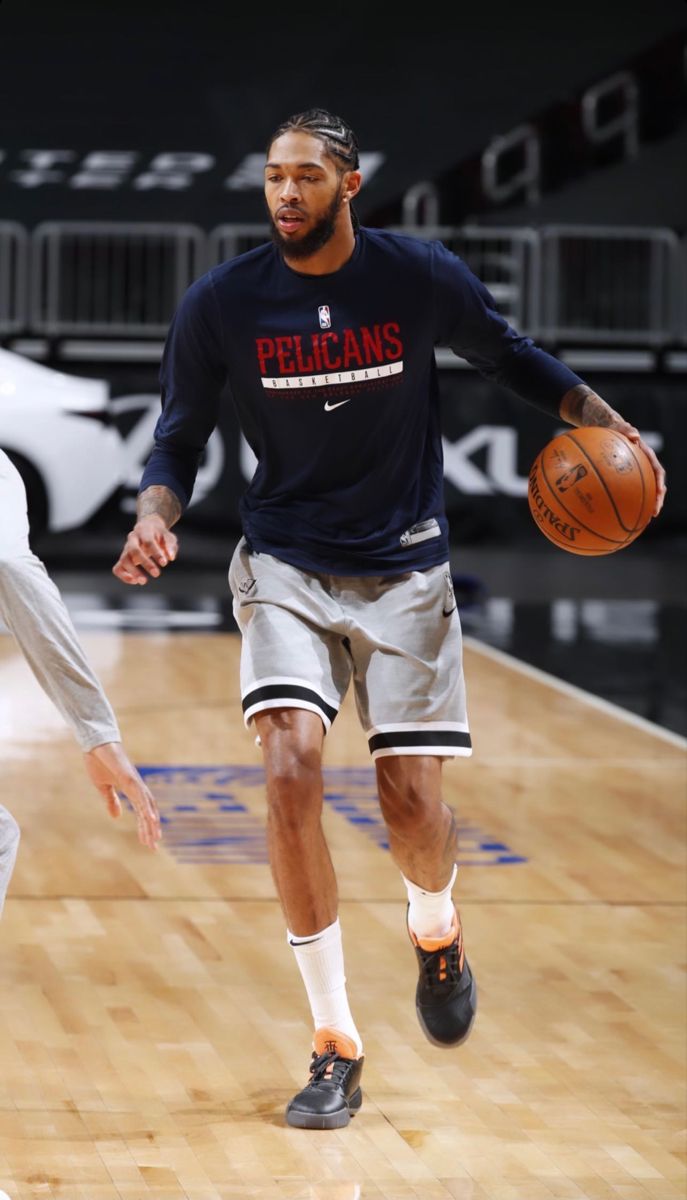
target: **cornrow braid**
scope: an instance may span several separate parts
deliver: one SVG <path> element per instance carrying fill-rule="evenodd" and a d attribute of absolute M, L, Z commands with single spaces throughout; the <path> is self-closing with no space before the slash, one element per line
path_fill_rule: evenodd
<path fill-rule="evenodd" d="M 338 167 L 344 170 L 359 170 L 359 148 L 356 136 L 352 129 L 339 117 L 322 108 L 314 108 L 291 116 L 275 130 L 268 143 L 267 152 L 275 140 L 287 132 L 296 131 L 304 132 L 316 137 L 324 142 L 328 155 L 335 160 Z M 359 228 L 360 222 L 351 204 L 351 215 L 354 232 Z"/>

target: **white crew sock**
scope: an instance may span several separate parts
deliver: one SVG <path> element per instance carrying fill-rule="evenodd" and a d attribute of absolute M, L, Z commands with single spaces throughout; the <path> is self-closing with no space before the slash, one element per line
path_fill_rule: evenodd
<path fill-rule="evenodd" d="M 410 905 L 408 915 L 408 924 L 417 938 L 440 938 L 449 933 L 453 920 L 455 910 L 451 895 L 457 872 L 457 867 L 455 863 L 452 874 L 447 886 L 439 892 L 426 891 L 403 876 L 407 891 Z"/>
<path fill-rule="evenodd" d="M 338 918 L 335 922 L 318 933 L 299 937 L 287 930 L 288 940 L 294 951 L 296 959 L 307 993 L 316 1030 L 327 1027 L 338 1031 L 352 1039 L 356 1043 L 358 1058 L 362 1053 L 362 1042 L 351 1013 L 346 992 L 341 930 Z"/>

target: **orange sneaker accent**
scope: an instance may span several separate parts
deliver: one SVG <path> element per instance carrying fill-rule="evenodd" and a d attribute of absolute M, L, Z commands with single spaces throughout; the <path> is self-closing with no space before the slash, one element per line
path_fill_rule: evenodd
<path fill-rule="evenodd" d="M 429 952 L 435 952 L 449 946 L 457 937 L 459 954 L 459 970 L 462 971 L 464 962 L 464 952 L 461 926 L 457 911 L 454 908 L 454 915 L 451 928 L 447 934 L 437 938 L 418 938 L 411 928 L 410 933 L 413 941 L 423 950 Z"/>
<path fill-rule="evenodd" d="M 313 1049 L 317 1055 L 329 1053 L 334 1053 L 343 1058 L 355 1060 L 359 1058 L 357 1047 L 353 1040 L 335 1029 L 324 1027 L 315 1031 L 313 1042 Z"/>

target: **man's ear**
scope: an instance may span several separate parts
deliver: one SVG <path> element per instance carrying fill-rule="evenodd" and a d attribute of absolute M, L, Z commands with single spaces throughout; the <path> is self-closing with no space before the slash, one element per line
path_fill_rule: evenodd
<path fill-rule="evenodd" d="M 349 171 L 347 175 L 344 188 L 344 197 L 349 201 L 353 200 L 360 190 L 362 185 L 362 176 L 360 171 Z"/>

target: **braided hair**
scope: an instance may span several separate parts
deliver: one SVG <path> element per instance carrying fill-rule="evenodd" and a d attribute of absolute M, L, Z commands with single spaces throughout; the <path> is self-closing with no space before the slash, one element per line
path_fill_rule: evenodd
<path fill-rule="evenodd" d="M 334 161 L 340 176 L 345 170 L 359 170 L 359 150 L 357 138 L 352 129 L 339 117 L 322 108 L 314 108 L 291 116 L 275 130 L 268 144 L 267 152 L 275 140 L 287 132 L 296 131 L 307 133 L 318 138 L 324 143 L 326 152 Z M 351 204 L 350 209 L 354 232 L 358 230 L 360 222 Z"/>

